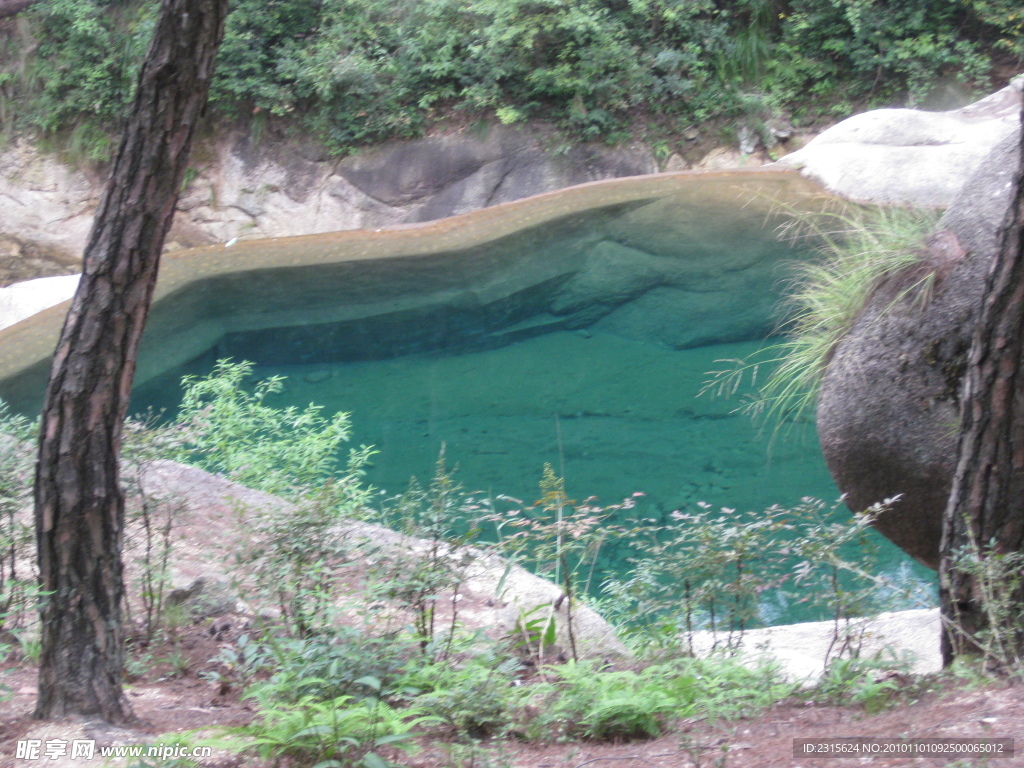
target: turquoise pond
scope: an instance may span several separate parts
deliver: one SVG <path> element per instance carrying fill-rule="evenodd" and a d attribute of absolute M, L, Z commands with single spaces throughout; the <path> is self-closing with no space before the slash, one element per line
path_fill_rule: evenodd
<path fill-rule="evenodd" d="M 353 443 L 377 447 L 368 479 L 384 496 L 402 494 L 412 476 L 428 483 L 442 445 L 466 492 L 517 497 L 528 504 L 540 496 L 538 484 L 545 462 L 564 475 L 569 497 L 609 505 L 641 493 L 631 516 L 667 522 L 673 511 L 695 512 L 698 504 L 756 512 L 775 504 L 789 506 L 810 495 L 832 504 L 839 494 L 829 478 L 809 419 L 773 442 L 737 410 L 740 403 L 696 396 L 719 359 L 747 358 L 777 326 L 779 299 L 795 263 L 813 258 L 813 244 L 779 236 L 793 220 L 789 211 L 822 211 L 821 191 L 794 173 L 769 170 L 641 177 L 584 185 L 423 225 L 254 241 L 202 248 L 167 259 L 140 351 L 133 408 L 174 409 L 180 398 L 180 376 L 209 373 L 218 358 L 254 361 L 257 377 L 287 376 L 278 404 L 351 412 Z M 5 331 L 9 344 L 0 354 L 0 397 L 23 413 L 37 413 L 49 363 L 43 356 L 58 330 L 59 315 L 51 311 Z M 877 535 L 883 572 L 905 583 L 931 584 L 935 578 Z M 599 576 L 624 572 L 633 552 L 605 546 Z M 810 617 L 766 599 L 762 619 L 777 623 Z"/>
<path fill-rule="evenodd" d="M 840 495 L 826 471 L 811 423 L 800 424 L 773 440 L 737 410 L 740 401 L 697 397 L 708 372 L 721 366 L 718 360 L 749 357 L 761 342 L 722 344 L 680 350 L 590 330 L 549 333 L 495 349 L 459 354 L 430 353 L 364 362 L 257 367 L 256 376 L 286 376 L 284 393 L 272 397 L 276 405 L 322 404 L 328 412 L 349 411 L 353 427 L 352 445 L 373 445 L 378 449 L 367 479 L 385 495 L 405 491 L 412 475 L 427 483 L 443 444 L 449 464 L 457 466 L 457 479 L 468 492 L 511 495 L 529 503 L 539 496 L 538 482 L 545 461 L 564 472 L 570 498 L 596 496 L 606 505 L 640 492 L 636 515 L 663 521 L 676 509 L 695 511 L 697 503 L 755 511 L 774 504 L 793 505 L 806 495 L 832 502 Z M 932 583 L 933 575 L 875 534 L 885 572 L 900 582 Z M 134 406 L 173 407 L 177 397 L 177 377 L 187 369 L 178 369 L 138 389 Z M 812 617 L 767 601 L 762 613 L 765 621 L 781 623 Z M 602 573 L 622 572 L 630 552 L 612 548 L 605 550 Z M 203 372 L 203 366 L 188 366 L 191 372 Z"/>

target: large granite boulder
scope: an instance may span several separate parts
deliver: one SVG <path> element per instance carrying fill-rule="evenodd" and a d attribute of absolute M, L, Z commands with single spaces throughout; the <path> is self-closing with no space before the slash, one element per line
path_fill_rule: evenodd
<path fill-rule="evenodd" d="M 144 469 L 145 485 L 151 497 L 174 505 L 175 513 L 170 567 L 174 601 L 186 604 L 187 608 L 215 613 L 245 610 L 233 584 L 245 580 L 245 566 L 235 563 L 234 557 L 250 532 L 255 515 L 290 512 L 295 506 L 284 499 L 236 484 L 223 477 L 171 461 L 159 460 Z M 540 616 L 540 611 L 554 610 L 561 648 L 571 647 L 565 628 L 566 605 L 560 587 L 489 551 L 469 547 L 461 556 L 469 555 L 466 581 L 460 586 L 458 619 L 465 629 L 483 631 L 494 637 L 514 636 L 522 615 Z M 407 562 L 424 556 L 434 544 L 370 523 L 351 521 L 341 523 L 333 532 L 350 544 L 356 555 L 344 569 L 353 584 L 365 580 L 370 559 L 392 558 Z M 630 654 L 611 626 L 591 608 L 581 604 L 572 608 L 578 652 L 584 656 L 626 656 Z M 368 598 L 357 589 L 350 593 L 341 590 L 337 596 L 338 606 L 344 613 L 366 617 Z M 133 576 L 143 543 L 129 525 L 126 559 L 129 576 Z M 455 596 L 450 592 L 439 597 L 439 615 L 444 613 L 445 596 L 450 600 Z"/>
<path fill-rule="evenodd" d="M 778 164 L 799 169 L 804 176 L 820 182 L 830 191 L 851 200 L 879 204 L 904 204 L 946 207 L 954 199 L 964 182 L 990 151 L 1003 139 L 1014 132 L 1019 118 L 1024 77 L 1018 77 L 1003 89 L 969 106 L 947 112 L 932 112 L 910 109 L 878 109 L 853 116 L 824 131 L 801 149 L 781 159 Z"/>
<path fill-rule="evenodd" d="M 961 379 L 988 272 L 1006 216 L 1019 149 L 1019 128 L 1003 138 L 963 187 L 939 224 L 938 232 L 928 244 L 925 265 L 936 272 L 935 290 L 927 301 L 900 292 L 924 270 L 879 287 L 864 308 L 848 335 L 837 347 L 823 379 L 818 408 L 818 430 L 829 469 L 852 509 L 860 510 L 878 501 L 901 496 L 878 522 L 877 529 L 916 559 L 932 568 L 937 567 L 942 518 L 955 466 Z"/>

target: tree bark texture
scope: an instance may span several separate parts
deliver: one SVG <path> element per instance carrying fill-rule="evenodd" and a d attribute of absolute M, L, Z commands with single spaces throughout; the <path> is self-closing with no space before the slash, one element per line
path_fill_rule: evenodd
<path fill-rule="evenodd" d="M 969 638 L 986 629 L 986 618 L 976 578 L 954 567 L 955 552 L 965 547 L 982 555 L 1024 551 L 1024 132 L 1022 128 L 1020 165 L 1016 174 L 1016 188 L 1003 227 L 1000 249 L 988 275 L 981 314 L 972 342 L 961 400 L 962 405 L 958 460 L 951 493 L 944 515 L 940 570 L 940 602 L 945 627 L 942 642 L 944 664 L 949 664 L 955 656 L 973 648 Z M 1019 609 L 1024 611 L 1024 594 L 1013 596 Z M 1024 638 L 1018 637 L 1015 642 L 1020 649 Z"/>
<path fill-rule="evenodd" d="M 114 724 L 133 717 L 122 691 L 123 639 L 120 614 L 123 595 L 121 551 L 125 510 L 118 469 L 123 420 L 126 414 L 139 344 L 156 280 L 162 246 L 173 216 L 195 129 L 203 109 L 223 29 L 228 0 L 164 0 L 150 48 L 140 74 L 137 96 L 83 256 L 83 274 L 56 349 L 44 402 L 35 490 L 35 518 L 41 587 L 47 593 L 41 607 L 42 645 L 36 718 L 59 718 L 72 715 L 97 715 Z"/>

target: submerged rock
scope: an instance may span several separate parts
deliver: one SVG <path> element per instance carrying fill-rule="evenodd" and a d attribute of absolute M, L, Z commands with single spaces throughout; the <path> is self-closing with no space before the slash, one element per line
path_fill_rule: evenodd
<path fill-rule="evenodd" d="M 141 350 L 135 383 L 140 385 L 201 357 L 245 359 L 261 365 L 322 364 L 383 359 L 410 354 L 488 350 L 553 331 L 588 328 L 677 349 L 760 337 L 773 327 L 780 262 L 800 257 L 800 251 L 776 237 L 780 202 L 802 211 L 821 206 L 822 189 L 790 170 L 766 169 L 699 174 L 664 174 L 588 184 L 414 226 L 238 242 L 165 254 Z M 35 315 L 0 332 L 0 395 L 19 411 L 36 411 L 66 304 Z"/>

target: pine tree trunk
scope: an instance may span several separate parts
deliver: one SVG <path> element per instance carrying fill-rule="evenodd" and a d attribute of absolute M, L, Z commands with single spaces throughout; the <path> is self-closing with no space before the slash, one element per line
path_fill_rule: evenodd
<path fill-rule="evenodd" d="M 973 339 L 964 386 L 958 464 L 945 514 L 940 567 L 940 600 L 945 628 L 942 643 L 944 664 L 949 664 L 955 656 L 974 649 L 970 639 L 989 628 L 977 578 L 955 567 L 955 554 L 964 548 L 986 557 L 990 554 L 1015 553 L 1024 551 L 1024 133 L 1022 129 L 1020 165 L 1016 177 L 1016 189 L 1004 225 L 1001 248 L 988 277 L 981 316 Z M 1024 610 L 1024 593 L 1013 595 L 1017 612 Z M 1024 638 L 1017 636 L 1013 641 L 1020 653 Z"/>
<path fill-rule="evenodd" d="M 73 715 L 98 715 L 112 724 L 129 720 L 132 714 L 122 691 L 123 640 L 121 619 L 124 504 L 118 468 L 122 428 L 135 369 L 137 350 L 154 289 L 162 246 L 173 216 L 195 129 L 204 105 L 223 28 L 228 0 L 164 0 L 151 45 L 141 72 L 135 102 L 83 258 L 83 273 L 56 350 L 44 402 L 36 479 L 35 516 L 41 587 L 46 593 L 41 610 L 42 645 L 36 718 L 57 718 Z"/>

